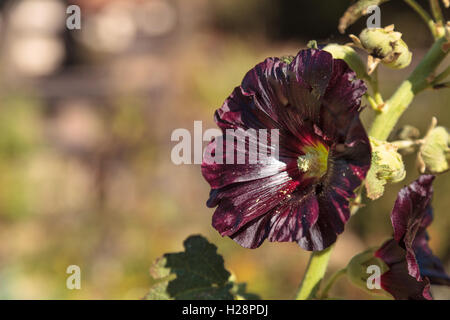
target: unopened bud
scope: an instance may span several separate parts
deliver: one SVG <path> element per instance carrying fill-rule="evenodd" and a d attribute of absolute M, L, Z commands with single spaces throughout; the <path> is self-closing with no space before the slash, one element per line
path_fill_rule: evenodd
<path fill-rule="evenodd" d="M 367 195 L 370 199 L 374 200 L 380 197 L 384 192 L 384 187 L 387 182 L 395 183 L 401 181 L 405 178 L 406 173 L 402 157 L 397 151 L 398 148 L 393 144 L 370 137 L 370 140 L 372 148 L 372 158 L 371 167 L 367 175 L 365 184 L 367 191 Z"/>
<path fill-rule="evenodd" d="M 438 126 L 433 128 L 428 132 L 420 149 L 418 155 L 419 170 L 421 173 L 428 172 L 434 174 L 445 172 L 449 169 L 450 148 L 449 146 L 450 140 L 449 131 L 444 127 Z"/>
<path fill-rule="evenodd" d="M 406 67 L 411 63 L 412 55 L 406 43 L 401 39 L 402 35 L 400 32 L 395 32 L 393 26 L 389 26 L 385 28 L 367 28 L 360 33 L 358 41 L 353 35 L 353 40 L 364 49 L 375 59 L 389 67 L 395 69 L 401 69 Z"/>

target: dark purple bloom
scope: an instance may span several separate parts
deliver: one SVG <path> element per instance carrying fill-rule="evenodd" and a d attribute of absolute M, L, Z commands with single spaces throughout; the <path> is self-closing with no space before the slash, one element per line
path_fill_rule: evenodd
<path fill-rule="evenodd" d="M 307 250 L 323 250 L 335 242 L 338 234 L 342 233 L 350 215 L 349 201 L 354 195 L 355 188 L 359 187 L 370 167 L 371 155 L 369 140 L 359 118 L 361 98 L 366 90 L 365 84 L 356 78 L 355 74 L 344 61 L 335 59 L 326 51 L 309 49 L 300 51 L 290 64 L 277 58 L 268 58 L 247 73 L 241 85 L 235 89 L 215 115 L 215 120 L 224 135 L 213 140 L 206 149 L 201 172 L 212 188 L 207 204 L 210 208 L 217 206 L 212 223 L 222 236 L 229 236 L 245 248 L 257 248 L 266 239 L 279 242 L 294 241 Z M 249 142 L 256 141 L 259 149 L 267 148 L 268 143 L 260 142 L 257 134 L 248 129 L 278 130 L 279 140 L 279 157 L 270 156 L 264 161 L 256 163 L 230 164 L 223 158 L 223 165 L 213 160 L 218 149 L 225 150 L 229 143 L 225 137 L 227 129 L 248 131 Z M 247 149 L 233 146 L 234 156 L 241 156 L 248 160 L 250 156 Z M 269 142 L 273 140 L 269 135 Z"/>
<path fill-rule="evenodd" d="M 423 175 L 408 186 L 400 190 L 390 218 L 394 229 L 393 239 L 387 241 L 374 255 L 383 260 L 390 269 L 381 276 L 381 286 L 397 299 L 432 299 L 429 288 L 430 284 L 450 285 L 450 278 L 446 273 L 440 260 L 434 256 L 428 245 L 429 238 L 426 229 L 431 223 L 433 218 L 431 204 L 432 192 L 432 182 L 435 176 L 429 175 Z"/>

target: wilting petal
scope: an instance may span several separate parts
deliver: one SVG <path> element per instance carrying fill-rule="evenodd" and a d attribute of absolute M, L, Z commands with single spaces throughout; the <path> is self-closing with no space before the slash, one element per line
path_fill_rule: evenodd
<path fill-rule="evenodd" d="M 417 264 L 413 247 L 413 242 L 425 216 L 432 197 L 432 182 L 435 176 L 427 175 L 422 175 L 419 179 L 415 181 L 408 186 L 400 190 L 391 215 L 391 220 L 394 231 L 394 239 L 398 242 L 400 246 L 406 249 L 409 273 L 417 279 L 420 279 L 420 271 Z"/>
<path fill-rule="evenodd" d="M 428 245 L 429 238 L 426 229 L 432 223 L 432 210 L 430 202 L 432 197 L 432 182 L 435 176 L 423 175 L 408 186 L 400 190 L 391 217 L 394 230 L 394 239 L 388 241 L 374 254 L 383 260 L 388 266 L 390 270 L 382 275 L 382 287 L 397 299 L 432 299 L 429 289 L 430 284 L 450 285 L 450 278 L 446 273 L 441 262 L 432 252 Z"/>
<path fill-rule="evenodd" d="M 434 180 L 434 176 L 430 175 L 422 175 L 415 181 L 408 186 L 400 190 L 391 215 L 391 220 L 394 230 L 394 239 L 400 243 L 404 243 L 404 246 L 411 246 L 412 242 L 407 244 L 404 240 L 410 240 L 414 237 L 421 225 L 426 213 L 426 210 L 431 200 L 433 191 L 432 188 L 432 181 Z"/>
<path fill-rule="evenodd" d="M 395 299 L 402 300 L 428 300 L 432 299 L 430 292 L 430 284 L 428 278 L 423 278 L 417 279 L 409 274 L 408 269 L 409 267 L 406 260 L 406 253 L 405 249 L 401 248 L 396 241 L 392 239 L 387 241 L 375 254 L 375 256 L 383 260 L 389 268 L 389 270 L 381 275 L 381 284 L 382 288 L 391 294 Z"/>
<path fill-rule="evenodd" d="M 432 220 L 432 211 L 431 206 L 428 206 L 420 228 L 414 240 L 413 245 L 413 249 L 415 256 L 417 262 L 419 266 L 421 276 L 426 277 L 430 280 L 431 284 L 444 285 L 450 286 L 450 276 L 446 272 L 442 263 L 438 257 L 434 256 L 428 244 L 429 237 L 425 229 L 428 227 Z"/>

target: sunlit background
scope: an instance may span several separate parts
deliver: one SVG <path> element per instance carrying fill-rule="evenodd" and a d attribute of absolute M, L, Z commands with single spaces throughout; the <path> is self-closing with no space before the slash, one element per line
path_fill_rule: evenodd
<path fill-rule="evenodd" d="M 43 0 L 0 1 L 0 299 L 138 299 L 144 297 L 150 286 L 149 268 L 153 261 L 164 253 L 182 250 L 182 241 L 190 234 L 202 234 L 217 245 L 228 269 L 253 292 L 266 299 L 292 299 L 307 264 L 309 254 L 294 243 L 265 243 L 257 250 L 244 249 L 228 238 L 222 238 L 211 226 L 212 209 L 205 208 L 209 187 L 202 177 L 199 165 L 174 165 L 169 157 L 174 143 L 170 138 L 173 130 L 181 127 L 193 131 L 194 120 L 203 120 L 203 130 L 214 127 L 213 114 L 249 69 L 266 57 L 294 54 L 313 38 L 322 43 L 349 41 L 348 37 L 338 34 L 337 23 L 350 1 L 244 0 L 93 0 L 73 1 Z M 332 256 L 330 272 L 344 267 L 352 256 L 368 247 L 380 245 L 392 232 L 389 216 L 398 189 L 417 177 L 414 156 L 406 156 L 408 174 L 405 181 L 387 188 L 386 197 L 370 203 L 351 219 Z M 381 87 L 388 96 L 410 72 L 432 42 L 426 25 L 400 0 L 382 6 L 381 16 L 383 27 L 394 22 L 413 52 L 413 64 L 405 70 L 395 71 L 380 67 Z M 450 173 L 436 178 L 434 200 L 435 220 L 430 228 L 431 246 L 450 272 L 450 226 L 449 205 Z M 415 101 L 398 125 L 411 124 L 425 132 L 434 114 L 442 125 L 450 127 L 450 90 L 425 91 Z M 333 288 L 332 295 L 361 300 L 370 297 L 343 279 Z M 69 31 L 65 25 L 68 4 L 80 5 L 82 13 L 82 29 Z M 66 267 L 79 264 L 82 274 L 82 290 L 67 290 L 66 285 Z M 362 19 L 347 31 L 358 34 L 365 24 Z M 450 298 L 449 291 L 433 289 L 437 298 Z M 366 124 L 373 114 L 368 107 L 363 113 Z"/>

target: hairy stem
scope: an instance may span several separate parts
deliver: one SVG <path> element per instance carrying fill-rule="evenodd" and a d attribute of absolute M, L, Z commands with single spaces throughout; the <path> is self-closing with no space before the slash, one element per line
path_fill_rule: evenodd
<path fill-rule="evenodd" d="M 314 299 L 318 290 L 320 286 L 321 281 L 326 271 L 332 250 L 333 246 L 331 246 L 324 250 L 320 251 L 312 252 L 310 258 L 304 277 L 296 297 L 297 300 L 307 300 Z"/>

